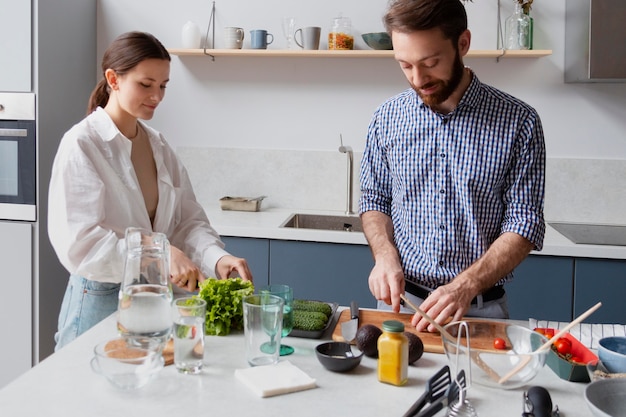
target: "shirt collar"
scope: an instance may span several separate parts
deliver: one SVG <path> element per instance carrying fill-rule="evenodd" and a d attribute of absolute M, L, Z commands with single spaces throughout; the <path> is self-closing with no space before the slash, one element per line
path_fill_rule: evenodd
<path fill-rule="evenodd" d="M 104 142 L 108 142 L 113 140 L 118 136 L 123 136 L 119 130 L 106 111 L 101 107 L 97 107 L 95 111 L 91 115 L 92 122 L 94 126 L 95 130 L 99 132 L 101 138 Z"/>

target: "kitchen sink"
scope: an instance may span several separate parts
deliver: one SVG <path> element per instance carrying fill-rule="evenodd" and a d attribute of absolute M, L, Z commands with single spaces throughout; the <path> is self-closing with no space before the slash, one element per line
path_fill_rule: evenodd
<path fill-rule="evenodd" d="M 339 215 L 326 215 L 310 214 L 296 213 L 289 216 L 289 217 L 280 227 L 290 228 L 323 230 L 355 232 L 363 232 L 361 220 L 359 216 Z"/>

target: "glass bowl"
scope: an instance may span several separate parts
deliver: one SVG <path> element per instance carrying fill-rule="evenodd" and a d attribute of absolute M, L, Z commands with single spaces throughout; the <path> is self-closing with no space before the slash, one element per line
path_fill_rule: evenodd
<path fill-rule="evenodd" d="M 444 350 L 452 368 L 457 374 L 460 369 L 464 369 L 470 384 L 475 383 L 485 386 L 506 389 L 514 389 L 525 385 L 534 378 L 544 365 L 550 349 L 545 349 L 540 352 L 534 351 L 547 341 L 546 337 L 528 328 L 511 323 L 482 320 L 467 320 L 460 322 L 451 322 L 443 327 L 453 336 L 454 341 L 442 336 Z M 494 348 L 494 341 L 497 337 L 505 340 L 505 349 Z M 461 323 L 466 323 L 469 336 L 470 350 L 467 346 L 466 331 Z M 462 336 L 458 339 L 459 332 Z"/>
<path fill-rule="evenodd" d="M 94 347 L 94 356 L 91 361 L 91 367 L 96 373 L 105 377 L 111 384 L 120 389 L 125 390 L 131 390 L 141 388 L 147 384 L 160 372 L 164 365 L 164 360 L 161 352 L 157 349 L 138 347 L 130 344 L 122 337 L 102 342 Z"/>

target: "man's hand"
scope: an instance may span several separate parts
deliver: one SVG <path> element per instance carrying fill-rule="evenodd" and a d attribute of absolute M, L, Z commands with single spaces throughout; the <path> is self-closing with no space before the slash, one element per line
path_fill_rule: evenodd
<path fill-rule="evenodd" d="M 382 259 L 377 261 L 369 276 L 369 288 L 374 297 L 378 300 L 384 301 L 386 304 L 391 305 L 394 312 L 400 312 L 400 295 L 404 293 L 404 274 L 399 262 L 389 261 Z"/>

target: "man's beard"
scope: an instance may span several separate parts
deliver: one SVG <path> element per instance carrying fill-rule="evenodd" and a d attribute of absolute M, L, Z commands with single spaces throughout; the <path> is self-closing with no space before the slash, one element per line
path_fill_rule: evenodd
<path fill-rule="evenodd" d="M 465 69 L 458 51 L 457 51 L 455 60 L 452 69 L 450 77 L 448 80 L 433 80 L 419 87 L 416 86 L 410 83 L 412 87 L 423 101 L 427 105 L 430 107 L 439 105 L 448 99 L 458 87 L 462 79 Z M 439 90 L 433 94 L 425 95 L 421 93 L 421 89 L 428 89 L 435 86 L 440 86 Z"/>

